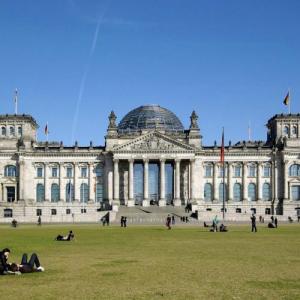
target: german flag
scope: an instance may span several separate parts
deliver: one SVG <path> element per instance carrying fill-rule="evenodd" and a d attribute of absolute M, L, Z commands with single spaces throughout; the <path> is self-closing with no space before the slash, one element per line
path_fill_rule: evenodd
<path fill-rule="evenodd" d="M 288 105 L 290 100 L 290 96 L 289 91 L 284 99 L 283 103 L 284 105 Z"/>

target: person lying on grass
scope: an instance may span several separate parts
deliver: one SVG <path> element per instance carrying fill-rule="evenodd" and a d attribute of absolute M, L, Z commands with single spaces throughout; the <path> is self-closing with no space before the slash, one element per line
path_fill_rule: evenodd
<path fill-rule="evenodd" d="M 54 239 L 57 241 L 70 241 L 75 239 L 75 236 L 73 232 L 71 231 L 69 231 L 68 235 L 65 236 L 59 235 Z"/>
<path fill-rule="evenodd" d="M 21 264 L 13 263 L 9 266 L 9 271 L 10 271 L 16 274 L 23 273 L 43 272 L 45 270 L 44 269 L 40 264 L 39 258 L 38 257 L 36 253 L 33 253 L 31 256 L 29 261 L 28 262 L 28 257 L 26 253 L 24 253 L 22 257 Z"/>
<path fill-rule="evenodd" d="M 0 275 L 4 275 L 7 274 L 10 264 L 8 262 L 8 258 L 10 253 L 10 249 L 6 248 L 4 248 L 0 253 Z"/>

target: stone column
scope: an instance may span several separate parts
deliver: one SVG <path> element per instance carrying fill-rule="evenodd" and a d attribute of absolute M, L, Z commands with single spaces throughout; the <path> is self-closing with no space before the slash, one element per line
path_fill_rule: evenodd
<path fill-rule="evenodd" d="M 243 166 L 242 183 L 243 197 L 243 201 L 247 201 L 248 200 L 247 193 L 247 183 L 246 185 L 247 181 L 247 162 L 243 162 Z"/>
<path fill-rule="evenodd" d="M 58 169 L 59 175 L 59 181 L 60 197 L 60 201 L 65 201 L 68 199 L 65 199 L 65 194 L 67 193 L 64 193 L 63 176 L 63 163 L 59 163 L 59 171 Z"/>
<path fill-rule="evenodd" d="M 93 173 L 94 164 L 91 162 L 87 165 L 89 165 L 88 173 L 89 177 L 89 201 L 92 203 L 96 202 L 95 201 L 95 185 Z"/>
<path fill-rule="evenodd" d="M 219 200 L 218 193 L 217 177 L 218 167 L 217 162 L 214 162 L 213 165 L 213 201 L 216 202 Z"/>
<path fill-rule="evenodd" d="M 262 192 L 261 177 L 262 171 L 261 173 L 262 166 L 261 162 L 258 162 L 257 165 L 257 173 L 256 171 L 257 179 L 257 199 L 258 201 L 262 201 Z"/>
<path fill-rule="evenodd" d="M 192 201 L 195 200 L 196 196 L 195 198 L 195 159 L 191 159 L 190 161 L 191 171 L 191 178 L 190 176 L 191 184 L 191 199 Z M 180 193 L 180 190 L 179 191 Z"/>
<path fill-rule="evenodd" d="M 165 191 L 165 159 L 161 159 L 160 162 L 160 193 L 159 206 L 166 206 Z"/>
<path fill-rule="evenodd" d="M 232 178 L 232 165 L 229 161 L 228 163 L 227 180 L 227 186 L 228 198 L 228 202 L 232 202 L 233 200 L 233 195 Z"/>
<path fill-rule="evenodd" d="M 19 181 L 18 179 L 19 187 L 19 198 L 16 200 L 24 200 L 24 185 L 25 187 L 24 182 L 24 163 L 25 165 L 24 161 L 19 161 L 19 168 L 18 177 Z"/>
<path fill-rule="evenodd" d="M 288 173 L 288 162 L 286 159 L 283 163 L 284 165 L 283 170 L 284 168 L 284 177 L 283 175 L 284 179 L 283 183 L 284 185 L 284 201 L 291 200 L 291 197 L 289 195 L 289 190 Z"/>
<path fill-rule="evenodd" d="M 80 201 L 80 193 L 79 195 L 80 188 L 81 187 L 77 186 L 78 174 L 78 164 L 79 163 L 75 162 L 73 167 L 74 167 L 73 177 L 74 193 L 74 201 Z"/>
<path fill-rule="evenodd" d="M 49 184 L 48 171 L 49 165 L 48 167 L 48 162 L 44 163 L 44 180 L 45 196 L 45 201 L 51 201 L 51 195 L 50 190 L 51 188 Z"/>
<path fill-rule="evenodd" d="M 134 200 L 134 159 L 129 159 L 129 192 L 129 198 L 127 204 L 128 207 L 131 207 L 135 205 Z"/>
<path fill-rule="evenodd" d="M 181 206 L 180 191 L 180 159 L 175 159 L 175 196 L 174 203 L 173 201 L 174 206 Z M 192 175 L 192 179 L 193 181 L 193 177 Z M 192 189 L 193 191 L 193 188 Z M 194 200 L 194 197 L 193 198 Z"/>
<path fill-rule="evenodd" d="M 143 206 L 148 206 L 150 205 L 149 198 L 149 182 L 148 178 L 149 174 L 149 161 L 148 159 L 144 159 L 144 199 L 142 203 Z"/>
<path fill-rule="evenodd" d="M 118 211 L 118 208 L 120 204 L 119 195 L 119 159 L 113 159 L 114 164 L 113 179 L 113 187 L 114 185 L 113 192 L 113 198 L 112 207 L 113 211 Z"/>
<path fill-rule="evenodd" d="M 115 200 L 119 202 L 119 160 L 117 159 L 112 160 L 114 161 L 114 200 Z"/>

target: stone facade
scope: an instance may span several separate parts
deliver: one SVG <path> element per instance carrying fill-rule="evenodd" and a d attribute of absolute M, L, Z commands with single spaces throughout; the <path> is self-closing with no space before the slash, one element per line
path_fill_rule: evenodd
<path fill-rule="evenodd" d="M 220 214 L 223 208 L 223 172 L 225 171 L 225 210 L 227 219 L 236 220 L 248 219 L 250 214 L 254 212 L 259 215 L 276 214 L 282 219 L 295 218 L 300 212 L 300 114 L 276 115 L 267 122 L 267 141 L 243 141 L 225 146 L 225 170 L 220 162 L 220 146 L 203 146 L 196 113 L 192 112 L 189 129 L 185 130 L 176 116 L 167 110 L 156 106 L 145 106 L 130 112 L 117 126 L 115 113 L 110 114 L 105 146 L 94 146 L 80 147 L 77 142 L 73 147 L 64 146 L 62 142 L 40 142 L 36 140 L 37 123 L 30 115 L 0 115 L 0 222 L 10 222 L 14 218 L 22 222 L 36 222 L 39 214 L 44 222 L 96 222 L 109 211 L 112 217 L 120 206 L 134 206 L 138 204 L 144 206 L 157 205 L 161 207 L 169 205 L 180 206 L 191 205 L 201 219 Z M 134 171 L 137 162 L 142 165 L 143 194 L 140 202 L 136 200 Z M 157 194 L 155 199 L 149 192 L 151 182 L 149 168 L 154 162 L 158 169 Z M 167 198 L 167 164 L 172 165 L 172 199 Z"/>

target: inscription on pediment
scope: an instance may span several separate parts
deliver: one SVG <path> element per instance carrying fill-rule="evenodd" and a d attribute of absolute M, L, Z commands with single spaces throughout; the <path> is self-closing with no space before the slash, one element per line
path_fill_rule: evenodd
<path fill-rule="evenodd" d="M 142 141 L 138 143 L 131 145 L 130 148 L 132 150 L 173 150 L 177 148 L 177 146 L 176 145 L 161 139 L 155 136 L 154 136 L 150 138 Z"/>

